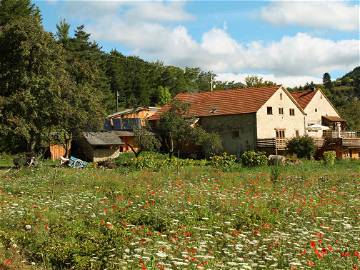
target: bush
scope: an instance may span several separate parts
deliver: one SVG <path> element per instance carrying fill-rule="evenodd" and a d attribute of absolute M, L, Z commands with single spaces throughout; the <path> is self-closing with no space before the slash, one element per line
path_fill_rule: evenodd
<path fill-rule="evenodd" d="M 261 152 L 249 151 L 245 152 L 244 152 L 241 157 L 241 161 L 244 166 L 250 167 L 266 165 L 267 163 L 267 158 L 265 154 L 266 153 Z"/>
<path fill-rule="evenodd" d="M 224 170 L 228 170 L 234 168 L 236 165 L 236 156 L 232 155 L 228 155 L 226 152 L 221 155 L 215 155 L 210 158 L 210 160 L 209 164 L 214 167 L 217 168 Z"/>
<path fill-rule="evenodd" d="M 324 163 L 327 165 L 334 165 L 336 158 L 336 152 L 334 151 L 325 151 L 323 154 Z"/>
<path fill-rule="evenodd" d="M 119 166 L 128 168 L 132 170 L 138 170 L 149 169 L 155 171 L 157 171 L 162 168 L 172 168 L 188 166 L 204 166 L 205 164 L 204 160 L 182 159 L 174 157 L 170 159 L 167 155 L 159 153 L 153 152 L 145 152 L 137 158 L 132 154 L 126 153 L 120 155 L 114 162 Z"/>
<path fill-rule="evenodd" d="M 304 136 L 300 137 L 297 137 L 290 140 L 287 145 L 288 151 L 291 154 L 296 154 L 298 158 L 305 158 L 309 159 L 314 155 L 316 147 L 312 138 L 308 136 Z"/>

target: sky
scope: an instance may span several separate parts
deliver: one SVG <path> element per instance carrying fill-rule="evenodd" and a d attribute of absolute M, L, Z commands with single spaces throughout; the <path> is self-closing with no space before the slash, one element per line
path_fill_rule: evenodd
<path fill-rule="evenodd" d="M 42 0 L 44 1 L 33 1 L 41 10 L 44 26 L 47 31 L 56 32 L 56 25 L 62 18 L 72 25 L 72 31 L 79 25 L 84 24 L 86 29 L 105 51 L 116 49 L 126 55 L 135 55 L 149 61 L 161 61 L 165 64 L 183 67 L 199 67 L 206 71 L 210 70 L 217 74 L 218 80 L 243 82 L 247 75 L 257 75 L 280 84 L 291 87 L 301 85 L 311 81 L 321 83 L 324 72 L 329 72 L 333 80 L 340 77 L 360 65 L 360 4 L 356 1 L 204 1 L 199 0 L 187 1 L 106 1 L 100 0 L 88 1 L 84 0 L 80 1 Z"/>

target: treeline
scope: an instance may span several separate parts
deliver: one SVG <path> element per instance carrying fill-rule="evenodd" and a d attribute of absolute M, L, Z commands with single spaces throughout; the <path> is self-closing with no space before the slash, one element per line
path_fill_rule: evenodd
<path fill-rule="evenodd" d="M 55 133 L 59 139 L 70 139 L 76 132 L 86 130 L 96 130 L 101 128 L 105 115 L 116 110 L 116 97 L 118 93 L 119 108 L 138 106 L 161 105 L 168 102 L 178 92 L 208 90 L 216 74 L 196 68 L 183 68 L 165 65 L 159 62 L 152 63 L 133 56 L 124 56 L 119 51 L 104 52 L 96 42 L 91 41 L 90 34 L 85 31 L 83 26 L 78 26 L 72 36 L 69 32 L 70 25 L 64 21 L 58 22 L 56 34 L 46 32 L 43 27 L 39 10 L 30 0 L 0 0 L 0 151 L 33 151 L 47 145 Z M 217 81 L 217 89 L 231 88 L 244 86 L 233 82 L 227 83 Z"/>

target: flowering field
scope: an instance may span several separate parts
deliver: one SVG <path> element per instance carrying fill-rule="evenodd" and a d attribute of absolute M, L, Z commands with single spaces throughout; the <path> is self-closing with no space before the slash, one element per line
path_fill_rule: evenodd
<path fill-rule="evenodd" d="M 142 171 L 125 174 L 118 170 L 91 169 L 79 170 L 56 168 L 0 172 L 0 269 L 207 269 L 358 269 L 360 264 L 360 162 L 343 162 L 329 168 L 319 163 L 311 162 L 302 165 L 282 168 L 277 181 L 271 180 L 270 168 L 241 169 L 237 172 L 224 172 L 208 167 L 184 167 L 177 170 L 163 168 L 158 172 Z"/>

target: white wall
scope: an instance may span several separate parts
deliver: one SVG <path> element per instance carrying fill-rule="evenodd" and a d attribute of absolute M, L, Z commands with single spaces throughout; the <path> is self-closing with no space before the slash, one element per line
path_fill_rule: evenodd
<path fill-rule="evenodd" d="M 291 138 L 296 136 L 296 130 L 298 130 L 300 136 L 303 136 L 305 132 L 304 127 L 304 116 L 303 112 L 299 109 L 282 88 L 280 88 L 258 111 L 256 114 L 257 118 L 257 138 L 276 138 L 276 133 L 275 129 L 285 129 L 285 138 Z M 268 105 L 272 107 L 273 113 L 272 115 L 267 115 L 267 109 Z M 289 109 L 291 108 L 295 110 L 295 116 L 290 116 Z M 284 108 L 284 114 L 282 115 L 279 114 L 279 108 Z M 280 94 L 282 94 L 282 99 L 280 98 Z"/>
<path fill-rule="evenodd" d="M 323 116 L 339 116 L 335 109 L 332 107 L 330 103 L 321 92 L 322 91 L 317 91 L 316 93 L 304 110 L 307 115 L 306 118 L 306 125 L 313 124 L 321 124 L 322 115 Z"/>

